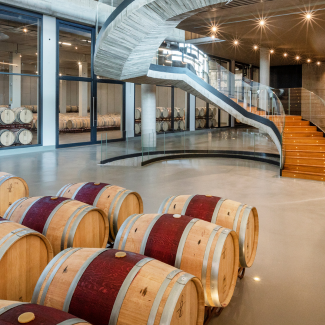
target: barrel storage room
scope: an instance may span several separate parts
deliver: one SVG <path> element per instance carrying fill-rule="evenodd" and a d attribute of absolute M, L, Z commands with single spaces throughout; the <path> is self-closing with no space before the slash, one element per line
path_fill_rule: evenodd
<path fill-rule="evenodd" d="M 0 325 L 325 325 L 324 237 L 325 219 L 325 49 L 323 42 L 325 30 L 325 0 L 206 0 L 0 0 Z"/>

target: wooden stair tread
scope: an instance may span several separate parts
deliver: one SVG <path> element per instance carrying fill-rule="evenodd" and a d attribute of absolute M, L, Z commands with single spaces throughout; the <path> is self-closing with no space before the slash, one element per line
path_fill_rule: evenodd
<path fill-rule="evenodd" d="M 303 174 L 319 176 L 324 176 L 325 178 L 325 172 L 323 173 L 315 173 L 311 172 L 295 171 L 283 169 L 283 172 L 287 172 L 299 174 Z"/>

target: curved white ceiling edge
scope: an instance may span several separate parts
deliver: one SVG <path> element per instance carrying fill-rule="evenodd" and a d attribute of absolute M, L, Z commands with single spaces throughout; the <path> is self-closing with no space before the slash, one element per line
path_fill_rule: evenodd
<path fill-rule="evenodd" d="M 124 0 L 130 2 L 128 6 L 119 12 L 116 17 L 112 20 L 108 26 L 104 26 L 97 39 L 94 60 L 94 69 L 96 74 L 102 76 L 117 80 L 124 80 L 146 75 L 158 48 L 165 39 L 181 21 L 194 14 L 198 10 L 211 5 L 221 4 L 229 2 L 229 0 L 195 0 L 191 1 L 185 0 Z M 115 10 L 120 11 L 119 7 Z"/>

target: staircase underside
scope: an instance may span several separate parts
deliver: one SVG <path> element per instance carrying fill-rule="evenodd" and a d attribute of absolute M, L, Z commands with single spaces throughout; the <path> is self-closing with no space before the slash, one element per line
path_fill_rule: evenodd
<path fill-rule="evenodd" d="M 325 181 L 325 140 L 324 133 L 317 130 L 317 127 L 312 125 L 309 121 L 303 121 L 301 116 L 286 116 L 286 121 L 283 139 L 283 145 L 285 152 L 285 161 L 284 168 L 282 171 L 282 176 L 286 177 Z"/>

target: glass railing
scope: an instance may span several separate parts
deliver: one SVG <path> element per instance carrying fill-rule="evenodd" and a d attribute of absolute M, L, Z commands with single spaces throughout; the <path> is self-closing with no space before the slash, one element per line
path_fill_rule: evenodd
<path fill-rule="evenodd" d="M 278 95 L 283 104 L 284 110 L 287 115 L 297 115 L 313 123 L 317 126 L 325 133 L 325 101 L 315 93 L 317 92 L 322 93 L 322 90 L 316 90 L 312 92 L 304 88 L 283 88 L 277 90 Z"/>
<path fill-rule="evenodd" d="M 254 128 L 245 128 L 231 129 L 217 129 L 194 131 L 185 131 L 174 133 L 166 133 L 164 132 L 157 134 L 155 130 L 142 130 L 142 135 L 133 137 L 134 131 L 125 132 L 126 142 L 110 142 L 109 136 L 104 133 L 102 135 L 100 150 L 100 163 L 105 163 L 121 165 L 128 165 L 137 166 L 144 162 L 152 159 L 156 157 L 166 157 L 167 160 L 176 154 L 226 154 L 234 156 L 268 158 L 280 164 L 280 159 L 277 148 L 268 135 Z"/>

